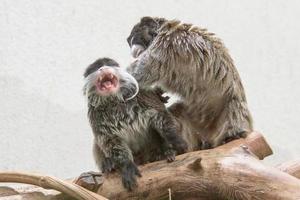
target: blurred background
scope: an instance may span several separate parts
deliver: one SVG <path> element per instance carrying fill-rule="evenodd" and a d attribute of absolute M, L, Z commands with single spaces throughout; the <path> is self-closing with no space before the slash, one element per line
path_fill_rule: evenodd
<path fill-rule="evenodd" d="M 300 0 L 253 0 L 249 1 L 231 0 L 224 1 L 210 0 L 149 0 L 145 1 L 135 0 L 122 1 L 78 0 L 67 1 L 55 0 L 0 0 L 0 170 L 27 170 L 54 175 L 63 178 L 74 177 L 87 170 L 96 170 L 92 155 L 92 133 L 86 116 L 87 106 L 82 94 L 83 79 L 82 75 L 85 67 L 100 57 L 106 56 L 114 58 L 123 66 L 127 66 L 131 60 L 130 51 L 126 41 L 132 27 L 143 16 L 158 16 L 170 19 L 177 19 L 207 28 L 222 38 L 234 59 L 244 84 L 250 109 L 253 115 L 256 129 L 264 134 L 274 151 L 274 155 L 264 161 L 271 165 L 300 157 L 300 122 L 299 118 L 300 108 L 300 65 L 300 22 Z"/>

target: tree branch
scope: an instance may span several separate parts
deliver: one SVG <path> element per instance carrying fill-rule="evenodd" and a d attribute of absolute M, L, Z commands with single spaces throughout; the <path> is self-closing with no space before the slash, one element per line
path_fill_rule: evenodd
<path fill-rule="evenodd" d="M 62 192 L 71 196 L 79 200 L 107 200 L 107 199 L 101 196 L 87 190 L 75 184 L 65 181 L 63 181 L 57 178 L 49 176 L 44 176 L 36 174 L 31 173 L 15 172 L 0 172 L 0 182 L 10 182 L 23 183 L 30 184 L 42 187 L 46 189 L 53 189 Z"/>
<path fill-rule="evenodd" d="M 300 161 L 299 159 L 297 160 L 289 161 L 281 164 L 277 166 L 278 169 L 291 175 L 299 179 L 300 179 Z"/>
<path fill-rule="evenodd" d="M 97 185 L 100 186 L 97 193 L 110 199 L 129 199 L 133 200 L 138 199 L 168 199 L 170 196 L 172 200 L 181 199 L 187 200 L 198 199 L 226 199 L 239 200 L 252 199 L 256 200 L 261 199 L 268 199 L 285 200 L 300 199 L 300 180 L 296 178 L 299 171 L 299 162 L 289 163 L 283 164 L 277 168 L 265 166 L 259 159 L 263 159 L 267 156 L 272 154 L 272 151 L 261 134 L 253 132 L 245 139 L 235 140 L 229 143 L 213 149 L 191 152 L 176 157 L 176 161 L 169 163 L 162 161 L 147 164 L 139 167 L 143 176 L 138 179 L 138 187 L 131 192 L 126 191 L 122 185 L 120 177 L 118 173 L 113 173 L 104 178 L 102 174 L 92 173 L 86 173 L 75 181 L 88 188 L 95 189 Z M 52 196 L 47 195 L 37 196 L 37 188 L 26 192 L 19 194 L 10 194 L 16 196 L 8 196 L 5 200 L 25 197 L 27 193 L 31 199 L 59 200 L 68 199 L 67 195 L 51 192 Z M 31 180 L 34 184 L 49 188 L 44 184 L 40 184 L 40 178 Z M 67 189 L 67 191 L 51 186 L 51 188 L 57 189 L 72 195 Z M 92 199 L 87 196 L 80 199 Z M 282 171 L 286 171 L 296 177 L 292 176 Z M 18 179 L 14 178 L 10 181 L 15 181 Z M 1 186 L 0 188 L 0 200 L 1 198 Z"/>
<path fill-rule="evenodd" d="M 111 174 L 107 177 L 97 193 L 111 199 L 166 199 L 169 195 L 168 189 L 171 189 L 172 200 L 181 199 L 234 199 L 238 200 L 251 199 L 282 199 L 287 200 L 300 198 L 300 181 L 297 179 L 275 168 L 263 165 L 257 158 L 261 159 L 273 153 L 271 149 L 261 134 L 253 132 L 245 139 L 236 140 L 229 143 L 213 149 L 187 153 L 176 157 L 176 159 L 173 163 L 169 163 L 162 161 L 151 163 L 139 167 L 143 176 L 138 179 L 138 186 L 133 192 L 128 192 L 123 188 L 119 174 Z"/>

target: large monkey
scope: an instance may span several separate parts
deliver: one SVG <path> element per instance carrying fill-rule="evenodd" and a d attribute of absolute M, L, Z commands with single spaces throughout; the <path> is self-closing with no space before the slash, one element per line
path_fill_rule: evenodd
<path fill-rule="evenodd" d="M 138 58 L 130 65 L 129 70 L 136 79 L 141 87 L 146 87 L 158 85 L 168 92 L 176 93 L 181 96 L 183 102 L 173 106 L 171 110 L 178 110 L 177 106 L 186 113 L 187 120 L 191 123 L 195 129 L 198 140 L 199 147 L 202 148 L 214 147 L 234 138 L 244 137 L 246 133 L 252 130 L 252 119 L 247 104 L 244 89 L 239 75 L 235 67 L 232 59 L 222 41 L 206 30 L 198 27 L 175 20 L 170 21 L 163 18 L 144 17 L 133 28 L 130 35 L 127 40 L 130 46 L 133 57 Z"/>

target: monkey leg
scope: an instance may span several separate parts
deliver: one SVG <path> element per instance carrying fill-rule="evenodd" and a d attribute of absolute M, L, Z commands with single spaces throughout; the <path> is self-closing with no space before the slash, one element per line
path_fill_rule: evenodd
<path fill-rule="evenodd" d="M 220 127 L 219 132 L 218 138 L 214 140 L 214 144 L 213 145 L 214 147 L 228 142 L 235 139 L 241 138 L 245 138 L 249 132 L 253 131 L 252 123 L 252 119 L 247 107 L 246 102 L 241 100 L 241 99 L 236 98 L 232 98 L 227 104 L 223 111 L 222 116 L 219 120 L 219 126 L 217 127 Z"/>

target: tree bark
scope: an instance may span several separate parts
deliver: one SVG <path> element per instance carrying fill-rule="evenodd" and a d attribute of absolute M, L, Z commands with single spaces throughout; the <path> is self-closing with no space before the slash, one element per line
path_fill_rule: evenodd
<path fill-rule="evenodd" d="M 253 132 L 245 139 L 235 140 L 229 143 L 213 149 L 187 153 L 176 157 L 176 161 L 169 163 L 162 161 L 147 164 L 139 167 L 143 177 L 138 178 L 138 187 L 131 192 L 126 191 L 122 185 L 120 176 L 116 173 L 111 174 L 97 182 L 100 186 L 97 193 L 106 198 L 111 199 L 128 199 L 132 200 L 141 199 L 154 199 L 191 200 L 195 199 L 210 200 L 226 199 L 235 200 L 259 199 L 282 200 L 300 199 L 300 180 L 297 179 L 299 170 L 299 162 L 286 163 L 277 167 L 268 167 L 258 160 L 272 154 L 271 149 L 261 134 Z M 9 191 L 11 196 L 1 197 L 1 186 L 0 188 L 0 200 L 25 199 L 42 200 L 56 200 L 71 199 L 65 195 L 51 191 L 46 194 L 46 190 L 40 189 L 33 189 L 29 191 L 18 194 L 14 194 L 15 191 Z M 95 189 L 94 177 L 91 179 L 76 179 L 78 183 L 87 187 L 90 183 Z M 38 193 L 35 191 L 43 191 Z"/>
<path fill-rule="evenodd" d="M 30 184 L 42 187 L 46 189 L 54 189 L 69 195 L 74 198 L 76 198 L 79 200 L 87 200 L 85 199 L 94 200 L 107 200 L 107 199 L 97 194 L 93 193 L 89 191 L 84 188 L 72 183 L 65 181 L 59 179 L 54 177 L 48 176 L 43 176 L 38 174 L 19 172 L 0 172 L 0 182 L 13 182 Z"/>
<path fill-rule="evenodd" d="M 176 160 L 172 163 L 167 163 L 163 161 L 148 164 L 139 168 L 143 176 L 138 179 L 138 186 L 133 192 L 127 192 L 122 186 L 119 175 L 113 174 L 108 176 L 98 191 L 98 193 L 110 199 L 167 199 L 171 196 L 172 200 L 181 199 L 231 199 L 235 200 L 256 199 L 288 200 L 293 199 L 300 199 L 300 180 L 273 167 L 268 167 L 263 164 L 257 159 L 261 159 L 273 153 L 271 149 L 261 134 L 253 132 L 245 139 L 236 140 L 229 143 L 213 149 L 187 153 L 176 157 Z"/>
<path fill-rule="evenodd" d="M 295 160 L 286 162 L 281 164 L 277 166 L 278 169 L 291 175 L 299 179 L 300 179 L 300 158 L 299 160 Z"/>

